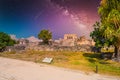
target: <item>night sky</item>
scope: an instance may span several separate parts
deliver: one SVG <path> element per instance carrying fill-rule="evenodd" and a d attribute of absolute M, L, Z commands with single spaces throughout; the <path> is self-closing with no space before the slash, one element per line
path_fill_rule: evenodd
<path fill-rule="evenodd" d="M 37 36 L 40 30 L 44 29 L 48 29 L 53 32 L 53 37 L 54 39 L 63 38 L 63 35 L 67 33 L 73 33 L 78 35 L 79 36 L 86 35 L 84 36 L 89 37 L 89 34 L 93 29 L 92 25 L 97 21 L 99 20 L 99 17 L 97 13 L 97 10 L 99 6 L 100 0 L 0 0 L 0 32 L 5 32 L 9 34 L 13 34 L 17 36 L 17 38 L 21 38 L 24 37 L 24 38 L 32 36 L 38 37 Z"/>

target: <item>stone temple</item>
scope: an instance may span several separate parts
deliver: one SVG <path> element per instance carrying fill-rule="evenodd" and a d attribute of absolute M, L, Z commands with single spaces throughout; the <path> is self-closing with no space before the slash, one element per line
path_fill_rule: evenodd
<path fill-rule="evenodd" d="M 76 34 L 65 34 L 64 36 L 64 40 L 77 40 L 77 38 L 78 38 Z"/>

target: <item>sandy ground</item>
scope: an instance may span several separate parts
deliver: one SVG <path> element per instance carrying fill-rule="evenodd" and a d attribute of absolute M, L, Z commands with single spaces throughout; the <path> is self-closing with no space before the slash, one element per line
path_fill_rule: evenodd
<path fill-rule="evenodd" d="M 39 64 L 31 62 L 23 61 L 12 59 L 4 58 L 0 57 L 0 80 L 120 80 L 120 78 L 116 77 L 105 76 L 97 74 L 92 74 L 94 73 L 88 74 L 83 73 L 85 72 L 71 70 L 62 68 L 55 67 L 42 64 Z"/>

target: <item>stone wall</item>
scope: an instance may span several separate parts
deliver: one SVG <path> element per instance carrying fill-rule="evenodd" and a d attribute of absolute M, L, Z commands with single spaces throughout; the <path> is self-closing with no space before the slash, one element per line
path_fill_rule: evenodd
<path fill-rule="evenodd" d="M 5 49 L 5 51 L 10 51 L 8 52 L 13 51 L 21 51 L 26 50 L 26 45 L 16 45 L 12 46 L 7 46 Z"/>
<path fill-rule="evenodd" d="M 33 47 L 28 46 L 30 47 L 26 47 L 26 49 L 31 49 L 39 51 L 74 51 L 87 52 L 91 52 L 92 51 L 92 47 L 88 45 L 76 46 L 59 46 L 45 45 L 38 45 Z"/>
<path fill-rule="evenodd" d="M 88 45 L 72 46 L 65 46 L 57 44 L 58 45 L 43 45 L 31 43 L 30 44 L 24 45 L 19 44 L 17 45 L 11 46 L 7 46 L 5 50 L 6 51 L 17 51 L 30 50 L 44 51 L 73 51 L 86 52 L 91 52 L 92 50 L 92 46 Z"/>

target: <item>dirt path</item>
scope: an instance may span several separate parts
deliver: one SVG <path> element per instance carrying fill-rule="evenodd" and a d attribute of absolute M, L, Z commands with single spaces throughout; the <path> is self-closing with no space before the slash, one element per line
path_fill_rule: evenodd
<path fill-rule="evenodd" d="M 0 57 L 0 80 L 120 80 L 120 78 L 118 78 L 107 76 L 102 76 L 98 74 L 84 74 L 86 73 L 71 70 L 60 68 L 50 66 L 41 64 L 37 64 L 32 62 L 23 61 L 12 59 L 4 58 Z"/>

